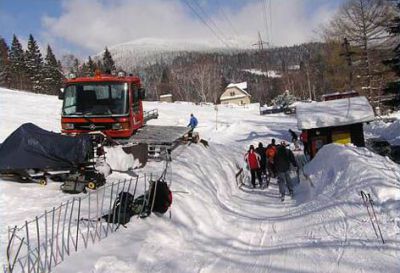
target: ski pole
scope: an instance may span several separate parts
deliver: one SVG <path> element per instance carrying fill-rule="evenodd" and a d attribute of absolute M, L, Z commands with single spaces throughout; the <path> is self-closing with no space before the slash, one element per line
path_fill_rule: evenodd
<path fill-rule="evenodd" d="M 370 201 L 372 211 L 376 222 L 376 224 L 378 228 L 378 229 L 383 245 L 385 242 L 382 235 L 378 219 L 376 215 L 375 209 L 374 208 L 373 201 L 369 193 L 368 192 L 369 203 Z"/>
<path fill-rule="evenodd" d="M 373 228 L 377 238 L 379 238 L 375 225 L 373 221 L 372 217 L 368 204 L 368 198 L 366 194 L 362 191 L 360 193 L 363 200 L 365 206 L 366 206 L 369 217 Z"/>

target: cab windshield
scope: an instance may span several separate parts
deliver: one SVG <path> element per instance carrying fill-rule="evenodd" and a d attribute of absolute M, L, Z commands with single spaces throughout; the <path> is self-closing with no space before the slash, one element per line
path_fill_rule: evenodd
<path fill-rule="evenodd" d="M 123 115 L 128 113 L 128 84 L 124 83 L 83 83 L 81 84 L 75 84 L 67 86 L 64 91 L 63 115 L 85 115 L 89 116 L 116 115 Z"/>

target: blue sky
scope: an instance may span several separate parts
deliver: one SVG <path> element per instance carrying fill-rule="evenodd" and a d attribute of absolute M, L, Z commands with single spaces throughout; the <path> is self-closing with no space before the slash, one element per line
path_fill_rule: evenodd
<path fill-rule="evenodd" d="M 44 46 L 49 42 L 59 55 L 70 52 L 82 56 L 96 53 L 106 46 L 131 41 L 139 38 L 152 37 L 167 39 L 218 39 L 186 4 L 190 3 L 201 15 L 202 11 L 194 3 L 198 3 L 206 13 L 208 23 L 214 28 L 213 23 L 223 33 L 219 39 L 256 39 L 258 30 L 262 33 L 264 40 L 269 35 L 274 45 L 284 45 L 303 42 L 311 39 L 313 28 L 318 26 L 319 22 L 327 20 L 344 0 L 264 0 L 267 4 L 271 1 L 272 10 L 268 19 L 272 26 L 269 33 L 265 30 L 262 11 L 263 0 L 113 0 L 0 0 L 0 35 L 9 43 L 15 33 L 22 42 L 26 41 L 30 32 Z M 288 31 L 285 36 L 281 29 Z M 230 18 L 227 21 L 225 15 Z"/>

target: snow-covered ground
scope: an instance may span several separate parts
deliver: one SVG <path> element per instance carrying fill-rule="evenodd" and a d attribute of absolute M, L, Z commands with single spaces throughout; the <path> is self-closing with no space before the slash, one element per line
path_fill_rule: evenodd
<path fill-rule="evenodd" d="M 173 176 L 172 190 L 176 191 L 172 208 L 172 218 L 154 216 L 144 219 L 133 218 L 127 227 L 101 241 L 68 257 L 64 262 L 55 268 L 54 272 L 219 272 L 400 272 L 400 167 L 388 159 L 372 153 L 365 148 L 331 145 L 325 146 L 305 169 L 309 179 L 302 176 L 293 199 L 279 200 L 277 185 L 273 178 L 269 189 L 238 188 L 235 181 L 236 164 L 243 165 L 243 155 L 250 144 L 269 143 L 272 138 L 289 140 L 288 128 L 296 128 L 296 118 L 282 114 L 259 116 L 258 104 L 247 108 L 233 107 L 219 107 L 217 113 L 211 105 L 196 106 L 190 103 L 168 103 L 146 102 L 145 109 L 159 108 L 159 120 L 152 120 L 150 124 L 175 125 L 187 125 L 190 112 L 198 118 L 200 136 L 209 141 L 209 148 L 199 145 L 181 146 L 174 150 L 172 165 Z M 34 184 L 22 184 L 0 181 L 0 259 L 4 261 L 8 225 L 16 225 L 72 197 L 59 191 L 57 182 L 44 187 Z M 56 97 L 37 95 L 0 89 L 0 143 L 23 122 L 32 122 L 48 130 L 59 131 L 60 103 Z M 383 235 L 386 241 L 384 245 L 376 238 L 360 195 L 361 189 L 369 193 L 375 201 Z M 151 162 L 143 171 L 162 171 L 163 163 Z M 109 180 L 121 178 L 123 174 L 113 173 Z"/>

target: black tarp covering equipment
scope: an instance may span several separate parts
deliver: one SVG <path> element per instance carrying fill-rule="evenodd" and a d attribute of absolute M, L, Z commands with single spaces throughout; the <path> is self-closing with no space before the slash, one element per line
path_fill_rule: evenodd
<path fill-rule="evenodd" d="M 89 153 L 92 149 L 91 138 L 87 135 L 69 136 L 47 131 L 31 123 L 25 123 L 12 133 L 0 146 L 0 172 L 31 169 L 48 169 L 57 170 L 73 168 L 86 161 Z"/>

